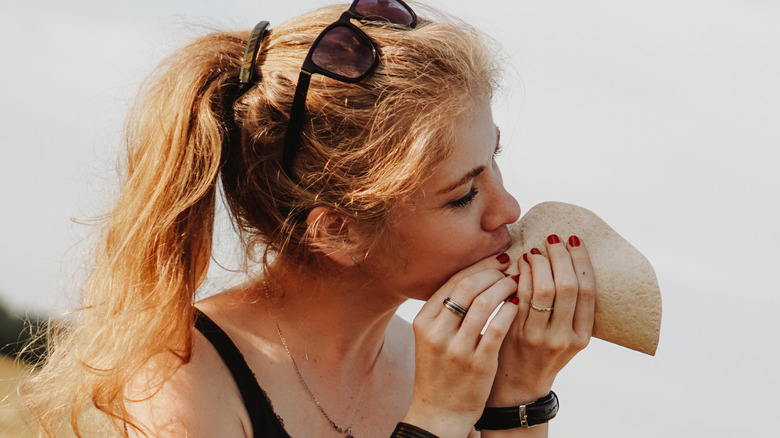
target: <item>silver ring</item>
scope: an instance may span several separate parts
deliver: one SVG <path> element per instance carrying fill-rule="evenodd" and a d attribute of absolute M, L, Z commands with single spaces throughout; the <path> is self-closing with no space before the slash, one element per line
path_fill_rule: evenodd
<path fill-rule="evenodd" d="M 544 312 L 552 312 L 554 307 L 555 306 L 547 307 L 540 307 L 533 304 L 533 302 L 531 302 L 531 308 L 537 311 Z"/>
<path fill-rule="evenodd" d="M 462 318 L 467 314 L 467 309 L 462 306 L 455 301 L 448 297 L 443 300 L 444 307 L 451 311 L 458 316 Z"/>

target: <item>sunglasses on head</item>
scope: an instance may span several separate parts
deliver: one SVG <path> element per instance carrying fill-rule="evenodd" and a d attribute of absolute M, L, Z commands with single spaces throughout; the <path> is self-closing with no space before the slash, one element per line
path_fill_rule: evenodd
<path fill-rule="evenodd" d="M 338 20 L 324 29 L 314 41 L 303 63 L 296 88 L 285 138 L 283 153 L 282 167 L 287 176 L 292 177 L 292 166 L 300 145 L 300 138 L 305 109 L 306 99 L 312 73 L 317 73 L 347 83 L 359 82 L 374 70 L 378 63 L 378 50 L 376 45 L 367 34 L 354 24 L 351 20 L 382 22 L 414 29 L 417 23 L 417 17 L 413 10 L 401 0 L 354 0 L 349 9 L 342 14 Z M 269 25 L 268 21 L 261 21 L 253 29 L 245 52 L 240 73 L 240 82 L 243 87 L 249 87 L 254 81 L 254 66 L 257 52 Z"/>
<path fill-rule="evenodd" d="M 305 104 L 311 76 L 316 73 L 347 83 L 355 83 L 360 81 L 372 72 L 378 64 L 378 48 L 365 32 L 352 23 L 352 19 L 364 21 L 384 22 L 410 28 L 416 27 L 417 16 L 408 5 L 400 0 L 354 0 L 349 9 L 342 14 L 338 20 L 324 29 L 313 43 L 303 63 L 296 88 L 285 139 L 283 154 L 282 167 L 288 176 L 292 176 L 292 166 L 300 145 L 300 138 L 305 110 Z"/>

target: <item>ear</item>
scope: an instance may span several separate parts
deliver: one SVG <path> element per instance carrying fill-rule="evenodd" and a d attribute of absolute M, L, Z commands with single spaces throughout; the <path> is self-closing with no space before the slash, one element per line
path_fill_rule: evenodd
<path fill-rule="evenodd" d="M 324 255 L 338 264 L 345 267 L 352 267 L 362 262 L 363 253 L 361 247 L 357 225 L 352 219 L 348 218 L 329 207 L 320 206 L 315 208 L 307 215 L 307 221 L 310 244 Z"/>

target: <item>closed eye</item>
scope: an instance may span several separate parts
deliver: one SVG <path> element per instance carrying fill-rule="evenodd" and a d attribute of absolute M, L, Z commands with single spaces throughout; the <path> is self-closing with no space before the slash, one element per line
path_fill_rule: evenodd
<path fill-rule="evenodd" d="M 449 203 L 452 207 L 458 208 L 462 208 L 468 206 L 474 199 L 478 193 L 478 189 L 476 187 L 472 187 L 467 195 L 463 197 L 453 201 Z"/>
<path fill-rule="evenodd" d="M 495 149 L 493 153 L 493 157 L 494 161 L 503 151 L 503 147 L 500 145 L 502 144 L 497 144 Z"/>
<path fill-rule="evenodd" d="M 500 155 L 503 150 L 503 148 L 500 141 L 501 141 L 501 133 L 498 127 L 496 126 L 497 137 L 496 141 L 496 145 L 493 154 L 493 159 L 495 159 Z"/>

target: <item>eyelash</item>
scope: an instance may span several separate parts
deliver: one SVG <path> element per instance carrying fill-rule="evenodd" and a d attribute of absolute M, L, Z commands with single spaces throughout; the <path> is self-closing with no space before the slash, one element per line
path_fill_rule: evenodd
<path fill-rule="evenodd" d="M 493 154 L 493 159 L 496 159 L 503 151 L 503 146 L 499 143 L 496 148 Z"/>
<path fill-rule="evenodd" d="M 467 195 L 461 198 L 454 201 L 450 202 L 450 205 L 455 208 L 463 208 L 469 205 L 475 198 L 478 193 L 478 189 L 476 187 L 472 187 Z M 499 143 L 496 148 L 493 154 L 493 159 L 496 159 L 500 155 L 503 150 L 503 146 Z"/>
<path fill-rule="evenodd" d="M 474 199 L 478 193 L 478 189 L 476 187 L 472 187 L 468 194 L 461 198 L 454 201 L 450 202 L 450 205 L 455 208 L 463 208 L 469 205 Z"/>

